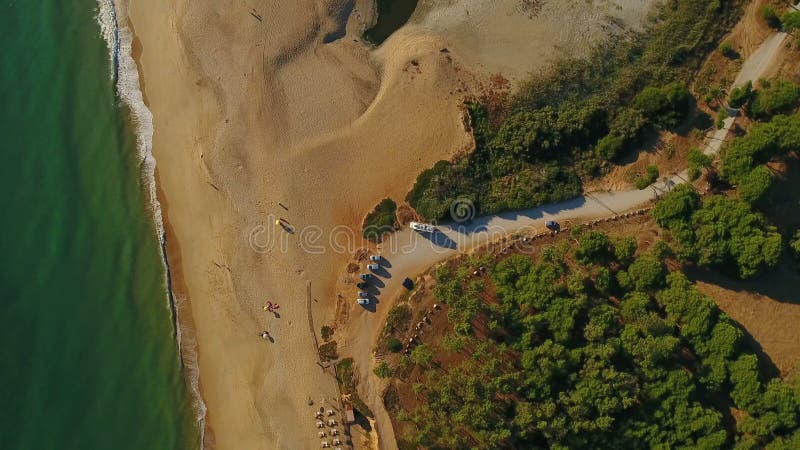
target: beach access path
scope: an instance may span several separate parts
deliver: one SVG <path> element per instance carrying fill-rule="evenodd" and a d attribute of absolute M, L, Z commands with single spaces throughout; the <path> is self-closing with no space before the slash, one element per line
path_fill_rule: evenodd
<path fill-rule="evenodd" d="M 530 209 L 477 218 L 465 224 L 439 225 L 437 234 L 418 233 L 407 228 L 395 233 L 378 247 L 388 267 L 379 273 L 384 283 L 375 314 L 361 309 L 351 315 L 348 327 L 355 332 L 347 346 L 360 374 L 360 392 L 375 414 L 375 421 L 382 449 L 396 448 L 396 441 L 389 416 L 384 407 L 381 397 L 383 382 L 372 373 L 374 348 L 383 326 L 388 312 L 405 290 L 401 283 L 407 277 L 413 278 L 436 264 L 456 255 L 466 253 L 478 247 L 515 234 L 534 234 L 546 231 L 545 221 L 556 221 L 566 226 L 594 220 L 617 216 L 631 210 L 644 207 L 679 184 L 688 182 L 687 170 L 665 177 L 644 190 L 611 191 L 588 193 L 576 199 Z M 777 31 L 767 38 L 754 53 L 747 58 L 733 85 L 738 87 L 762 78 L 773 64 L 788 35 Z M 732 117 L 725 120 L 723 128 L 709 132 L 703 153 L 714 155 L 719 151 L 736 118 Z"/>

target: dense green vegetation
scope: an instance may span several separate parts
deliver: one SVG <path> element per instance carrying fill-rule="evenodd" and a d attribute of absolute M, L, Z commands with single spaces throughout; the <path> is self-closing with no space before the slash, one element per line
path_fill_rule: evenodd
<path fill-rule="evenodd" d="M 747 347 L 742 329 L 727 317 L 680 272 L 669 273 L 662 260 L 663 245 L 634 258 L 630 239 L 613 240 L 598 231 L 581 234 L 574 249 L 566 240 L 548 250 L 536 261 L 521 255 L 506 257 L 492 268 L 492 277 L 478 280 L 471 276 L 471 263 L 441 267 L 437 272 L 436 298 L 449 307 L 448 318 L 454 329 L 438 349 L 422 344 L 401 365 L 417 364 L 420 375 L 408 378 L 418 402 L 413 409 L 397 411 L 397 419 L 412 425 L 413 432 L 401 436 L 400 448 L 549 448 L 556 449 L 747 448 L 790 449 L 799 441 L 800 394 L 782 381 L 768 376 L 760 368 L 758 359 Z M 689 213 L 686 206 L 672 205 L 674 221 Z M 480 300 L 493 291 L 496 301 Z M 572 253 L 581 264 L 568 263 Z M 729 405 L 739 411 L 733 419 Z M 699 202 L 686 198 L 690 208 Z"/>
<path fill-rule="evenodd" d="M 800 29 L 800 11 L 788 11 L 783 15 L 781 19 L 784 30 L 788 32 L 792 32 L 796 30 Z"/>
<path fill-rule="evenodd" d="M 722 150 L 722 178 L 732 184 L 737 185 L 740 198 L 753 204 L 765 196 L 772 183 L 772 174 L 764 164 L 774 158 L 800 148 L 800 113 L 790 116 L 775 116 L 768 122 L 754 124 L 746 135 L 735 139 Z"/>
<path fill-rule="evenodd" d="M 362 232 L 363 237 L 374 242 L 380 242 L 384 234 L 395 230 L 397 225 L 396 215 L 397 207 L 396 203 L 390 198 L 386 198 L 379 203 L 372 212 L 367 215 L 363 223 Z"/>
<path fill-rule="evenodd" d="M 752 96 L 749 103 L 748 114 L 752 117 L 759 120 L 767 119 L 777 114 L 791 112 L 800 102 L 800 86 L 788 80 L 779 79 L 773 81 L 761 80 L 761 88 L 753 91 Z"/>
<path fill-rule="evenodd" d="M 712 163 L 711 157 L 705 154 L 700 150 L 696 148 L 689 149 L 687 156 L 688 170 L 690 179 L 695 180 L 700 177 L 702 170 L 711 167 Z"/>
<path fill-rule="evenodd" d="M 744 86 L 738 87 L 732 89 L 729 95 L 729 105 L 733 108 L 740 108 L 749 101 L 752 96 L 752 90 L 753 86 L 751 81 L 747 81 L 747 82 Z"/>
<path fill-rule="evenodd" d="M 652 213 L 659 225 L 671 231 L 678 244 L 676 252 L 683 259 L 697 262 L 701 266 L 714 266 L 722 268 L 742 278 L 750 278 L 777 264 L 782 250 L 782 239 L 774 227 L 767 224 L 763 215 L 752 210 L 749 204 L 740 200 L 719 195 L 707 197 L 703 201 L 690 185 L 679 185 L 671 192 L 664 196 Z"/>
<path fill-rule="evenodd" d="M 491 117 L 479 103 L 469 103 L 468 111 L 476 147 L 473 153 L 457 157 L 454 161 L 442 161 L 421 174 L 408 197 L 410 204 L 423 216 L 431 220 L 445 218 L 451 204 L 458 198 L 472 200 L 480 214 L 531 207 L 576 196 L 581 192 L 580 176 L 596 176 L 603 166 L 636 147 L 657 130 L 677 126 L 688 114 L 691 96 L 686 86 L 706 55 L 717 48 L 718 40 L 739 16 L 739 1 L 733 0 L 669 0 L 643 32 L 622 34 L 600 45 L 587 59 L 560 61 L 548 75 L 531 80 L 518 93 L 503 116 Z"/>
<path fill-rule="evenodd" d="M 794 257 L 800 259 L 800 229 L 795 232 L 789 244 L 791 250 Z"/>
<path fill-rule="evenodd" d="M 641 190 L 646 188 L 658 180 L 659 172 L 658 167 L 649 164 L 646 168 L 645 173 L 638 176 L 635 182 L 636 187 Z"/>

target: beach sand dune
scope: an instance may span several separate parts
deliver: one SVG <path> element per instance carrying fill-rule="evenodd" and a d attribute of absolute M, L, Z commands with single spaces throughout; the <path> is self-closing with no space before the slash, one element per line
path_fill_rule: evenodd
<path fill-rule="evenodd" d="M 652 0 L 499 0 L 492 1 L 474 0 L 421 0 L 409 23 L 431 30 L 445 37 L 464 59 L 465 64 L 474 70 L 489 74 L 501 73 L 510 81 L 522 81 L 530 72 L 536 72 L 546 62 L 556 57 L 582 57 L 608 34 L 640 29 L 644 18 L 656 2 Z"/>
<path fill-rule="evenodd" d="M 514 77 L 545 65 L 557 41 L 546 40 L 547 30 L 528 36 L 521 32 L 511 35 L 502 29 L 517 25 L 518 17 L 496 18 L 476 2 L 450 2 L 447 10 L 424 0 L 411 22 L 376 49 L 362 42 L 361 33 L 375 21 L 375 4 L 367 0 L 174 1 L 130 0 L 130 22 L 137 36 L 137 58 L 145 97 L 154 117 L 153 151 L 158 163 L 158 182 L 168 228 L 168 257 L 177 277 L 174 284 L 176 297 L 187 300 L 197 343 L 201 393 L 208 409 L 205 447 L 227 449 L 320 448 L 311 412 L 321 404 L 333 404 L 339 395 L 332 375 L 318 367 L 313 330 L 333 322 L 339 292 L 349 304 L 352 293 L 342 289 L 344 267 L 357 246 L 363 216 L 383 197 L 402 200 L 420 171 L 473 145 L 463 125 L 462 99 L 474 92 L 487 75 L 500 70 Z M 330 250 L 329 232 L 350 229 L 350 242 L 341 253 Z M 492 59 L 496 49 L 513 43 L 541 50 L 527 54 L 514 66 L 514 47 Z M 287 219 L 297 232 L 289 235 L 273 223 L 278 216 Z M 525 19 L 526 31 L 549 24 L 553 19 Z M 280 303 L 279 318 L 262 311 L 267 300 Z M 335 339 L 347 342 L 346 324 L 340 324 Z M 269 343 L 258 336 L 266 328 L 276 340 Z M 467 18 L 457 6 L 473 6 Z M 568 16 L 557 19 L 559 24 L 570 22 Z M 508 10 L 495 11 L 507 17 Z"/>

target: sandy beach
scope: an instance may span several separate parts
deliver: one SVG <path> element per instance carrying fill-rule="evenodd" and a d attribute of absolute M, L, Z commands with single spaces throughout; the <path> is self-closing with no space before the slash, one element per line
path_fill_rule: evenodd
<path fill-rule="evenodd" d="M 136 35 L 134 50 L 145 100 L 154 117 L 153 150 L 167 231 L 168 255 L 177 303 L 190 317 L 181 320 L 196 343 L 201 395 L 208 409 L 204 448 L 237 449 L 320 448 L 312 412 L 319 405 L 338 405 L 335 378 L 318 365 L 312 328 L 334 323 L 337 300 L 348 280 L 342 277 L 355 249 L 363 245 L 358 237 L 363 216 L 385 196 L 401 202 L 421 170 L 472 146 L 464 127 L 461 105 L 465 97 L 477 93 L 489 74 L 500 72 L 515 80 L 543 66 L 573 41 L 561 39 L 547 40 L 525 58 L 513 58 L 525 29 L 547 35 L 550 27 L 569 22 L 583 30 L 574 47 L 583 47 L 586 39 L 606 31 L 604 19 L 611 10 L 605 1 L 594 7 L 546 6 L 544 17 L 531 17 L 502 1 L 495 15 L 471 1 L 451 2 L 444 9 L 424 1 L 410 22 L 375 50 L 359 38 L 375 18 L 373 0 L 284 0 L 250 3 L 240 2 L 131 0 L 129 26 Z M 491 36 L 511 23 L 524 29 L 514 35 L 476 47 L 467 34 Z M 351 229 L 350 242 L 340 252 L 331 249 L 329 235 Z M 359 331 L 338 322 L 334 339 L 343 343 Z M 274 225 L 275 218 L 285 218 L 297 232 L 289 234 Z M 278 317 L 262 310 L 267 300 L 281 304 Z M 270 330 L 274 343 L 259 338 L 261 330 Z M 630 1 L 643 11 L 649 1 Z M 502 55 L 491 48 L 510 48 Z"/>

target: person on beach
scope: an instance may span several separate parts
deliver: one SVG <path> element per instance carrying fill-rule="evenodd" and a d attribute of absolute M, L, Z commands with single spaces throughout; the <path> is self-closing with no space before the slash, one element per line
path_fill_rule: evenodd
<path fill-rule="evenodd" d="M 270 335 L 268 331 L 264 330 L 264 332 L 263 330 L 260 336 L 264 339 L 267 340 L 270 338 Z"/>

